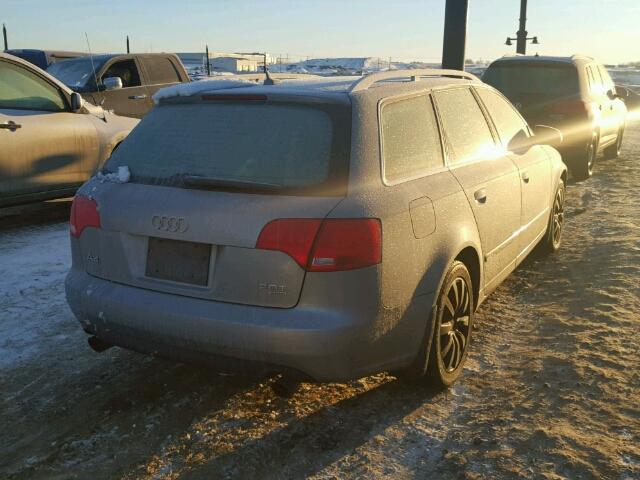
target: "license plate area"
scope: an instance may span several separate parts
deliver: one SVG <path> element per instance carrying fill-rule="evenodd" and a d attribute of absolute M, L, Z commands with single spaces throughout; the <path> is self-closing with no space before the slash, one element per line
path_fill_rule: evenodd
<path fill-rule="evenodd" d="M 200 286 L 206 286 L 208 282 L 211 256 L 211 245 L 200 243 L 150 237 L 148 241 L 148 248 L 145 274 L 147 277 Z"/>

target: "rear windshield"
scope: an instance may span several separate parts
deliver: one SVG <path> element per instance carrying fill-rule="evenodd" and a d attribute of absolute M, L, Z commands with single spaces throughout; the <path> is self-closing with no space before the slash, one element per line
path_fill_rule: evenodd
<path fill-rule="evenodd" d="M 558 98 L 576 95 L 580 92 L 576 68 L 569 64 L 565 65 L 555 62 L 528 64 L 520 62 L 505 62 L 495 64 L 489 67 L 483 76 L 483 81 L 494 87 L 511 99 L 516 98 L 524 94 L 531 94 L 543 96 L 547 98 Z"/>
<path fill-rule="evenodd" d="M 345 123 L 345 108 L 307 106 L 296 103 L 202 103 L 164 105 L 154 108 L 116 151 L 105 166 L 105 172 L 115 172 L 119 166 L 128 166 L 132 182 L 194 187 L 183 183 L 185 175 L 221 181 L 215 188 L 224 188 L 223 182 L 262 185 L 269 185 L 272 192 L 283 193 L 336 194 L 335 189 L 345 187 L 347 166 L 348 127 Z"/>

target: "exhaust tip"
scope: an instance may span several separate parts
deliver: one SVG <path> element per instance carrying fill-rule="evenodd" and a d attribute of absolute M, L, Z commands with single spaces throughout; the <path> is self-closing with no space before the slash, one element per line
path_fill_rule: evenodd
<path fill-rule="evenodd" d="M 90 347 L 96 352 L 100 353 L 114 346 L 113 345 L 102 340 L 95 336 L 90 336 L 87 340 Z"/>

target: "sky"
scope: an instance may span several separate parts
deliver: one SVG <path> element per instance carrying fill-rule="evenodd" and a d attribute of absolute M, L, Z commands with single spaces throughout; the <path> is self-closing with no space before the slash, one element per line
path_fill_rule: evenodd
<path fill-rule="evenodd" d="M 1 0 L 0 22 L 7 25 L 10 48 L 32 48 L 87 51 L 86 32 L 93 52 L 120 52 L 125 50 L 125 36 L 130 35 L 133 52 L 199 52 L 208 44 L 211 51 L 236 52 L 266 51 L 275 55 L 288 55 L 291 60 L 324 57 L 379 57 L 405 61 L 410 60 L 439 61 L 441 57 L 445 0 L 261 0 Z M 559 54 L 584 53 L 609 64 L 640 60 L 640 0 L 529 0 L 527 29 L 530 36 L 538 35 L 541 44 L 528 46 L 528 53 Z M 469 0 L 467 58 L 490 60 L 516 50 L 504 44 L 507 36 L 514 36 L 518 26 L 520 0 Z"/>

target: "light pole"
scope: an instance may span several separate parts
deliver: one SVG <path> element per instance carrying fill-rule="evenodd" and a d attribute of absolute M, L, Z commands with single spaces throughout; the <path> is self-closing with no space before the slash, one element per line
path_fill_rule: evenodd
<path fill-rule="evenodd" d="M 516 52 L 519 54 L 526 55 L 526 46 L 527 40 L 531 40 L 534 45 L 540 44 L 537 36 L 527 37 L 526 24 L 527 0 L 521 0 L 519 25 L 519 29 L 516 33 L 516 37 L 507 37 L 505 44 L 511 46 L 514 39 L 516 42 Z"/>
<path fill-rule="evenodd" d="M 469 0 L 447 0 L 445 10 L 445 19 L 442 60 L 442 68 L 447 69 L 464 70 L 466 42 L 467 17 Z"/>
<path fill-rule="evenodd" d="M 4 45 L 4 49 L 5 51 L 8 50 L 8 46 L 7 33 L 6 27 L 4 23 L 3 24 L 3 33 Z"/>

